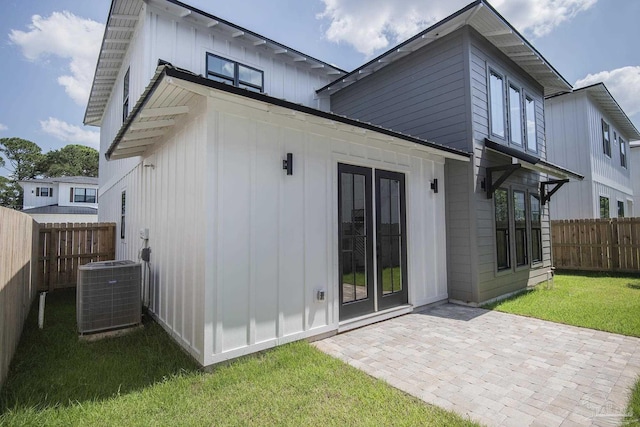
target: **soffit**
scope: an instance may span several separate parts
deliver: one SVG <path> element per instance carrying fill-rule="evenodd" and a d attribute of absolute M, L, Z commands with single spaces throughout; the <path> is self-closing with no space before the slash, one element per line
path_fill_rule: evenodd
<path fill-rule="evenodd" d="M 352 72 L 322 88 L 318 92 L 326 91 L 333 93 L 363 78 L 425 46 L 467 25 L 472 27 L 525 71 L 543 87 L 545 96 L 571 90 L 571 86 L 544 58 L 536 49 L 491 6 L 483 0 L 478 0 L 435 24 L 417 35 L 386 52 Z"/>

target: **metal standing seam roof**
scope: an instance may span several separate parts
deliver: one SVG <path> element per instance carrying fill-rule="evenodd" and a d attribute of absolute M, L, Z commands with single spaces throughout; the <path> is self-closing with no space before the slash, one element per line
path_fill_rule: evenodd
<path fill-rule="evenodd" d="M 465 7 L 377 57 L 351 72 L 318 90 L 317 92 L 335 92 L 363 78 L 429 44 L 467 25 L 471 26 L 497 48 L 536 80 L 544 89 L 545 96 L 571 90 L 571 86 L 549 62 L 507 21 L 486 0 L 477 0 Z"/>
<path fill-rule="evenodd" d="M 545 98 L 550 99 L 559 98 L 582 92 L 587 92 L 598 105 L 604 111 L 614 120 L 618 127 L 626 136 L 632 140 L 640 140 L 640 133 L 609 91 L 606 87 L 604 83 L 600 82 L 595 84 L 573 90 L 572 92 L 563 93 Z"/>
<path fill-rule="evenodd" d="M 111 94 L 138 22 L 143 3 L 147 2 L 192 23 L 201 25 L 214 31 L 226 31 L 238 40 L 244 40 L 255 49 L 261 48 L 268 49 L 283 57 L 288 58 L 298 66 L 305 66 L 314 71 L 323 70 L 329 75 L 345 75 L 346 71 L 239 26 L 176 0 L 128 0 L 112 0 L 92 85 L 83 123 L 87 125 L 100 125 L 105 108 Z"/>
<path fill-rule="evenodd" d="M 178 69 L 166 63 L 158 66 L 154 76 L 104 155 L 109 160 L 144 155 L 147 149 L 161 139 L 177 122 L 182 115 L 188 113 L 198 94 L 195 90 L 185 89 L 184 84 L 195 84 L 194 88 L 212 89 L 225 93 L 260 101 L 270 105 L 304 113 L 332 121 L 349 125 L 427 147 L 439 152 L 442 156 L 466 160 L 473 154 L 360 121 L 315 109 L 309 107 L 229 85 L 205 78 L 185 70 Z"/>

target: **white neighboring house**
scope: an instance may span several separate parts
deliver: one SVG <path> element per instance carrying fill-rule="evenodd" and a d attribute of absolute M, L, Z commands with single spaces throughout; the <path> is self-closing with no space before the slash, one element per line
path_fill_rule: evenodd
<path fill-rule="evenodd" d="M 78 176 L 64 177 L 33 179 L 18 182 L 24 190 L 23 207 L 22 211 L 31 216 L 39 223 L 89 223 L 98 221 L 98 178 Z"/>
<path fill-rule="evenodd" d="M 571 219 L 627 217 L 637 215 L 640 208 L 634 201 L 634 191 L 632 183 L 632 168 L 640 166 L 630 161 L 630 141 L 640 140 L 640 134 L 636 128 L 602 82 L 563 94 L 545 98 L 545 118 L 547 141 L 547 154 L 549 161 L 565 166 L 584 175 L 584 181 L 566 183 L 568 191 L 561 197 L 555 198 L 550 204 L 551 219 Z"/>
<path fill-rule="evenodd" d="M 634 197 L 634 205 L 637 209 L 635 211 L 630 213 L 630 216 L 640 216 L 640 141 L 635 142 L 630 144 L 630 161 L 631 169 L 632 185 Z"/>

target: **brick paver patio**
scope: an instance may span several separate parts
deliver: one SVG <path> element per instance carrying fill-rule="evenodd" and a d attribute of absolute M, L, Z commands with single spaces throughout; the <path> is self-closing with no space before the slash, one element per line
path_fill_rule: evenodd
<path fill-rule="evenodd" d="M 458 413 L 489 426 L 529 426 L 620 425 L 628 401 L 630 390 L 640 372 L 640 339 L 476 308 L 445 304 L 331 337 L 315 343 L 316 347 L 427 402 Z"/>

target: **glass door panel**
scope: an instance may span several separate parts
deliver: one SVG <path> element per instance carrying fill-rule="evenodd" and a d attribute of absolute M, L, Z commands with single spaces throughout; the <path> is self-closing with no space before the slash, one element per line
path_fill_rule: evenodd
<path fill-rule="evenodd" d="M 371 182 L 371 169 L 348 165 L 338 164 L 339 229 L 341 245 L 340 252 L 340 315 L 341 320 L 372 312 L 374 308 L 373 288 L 374 290 L 373 258 Z"/>

